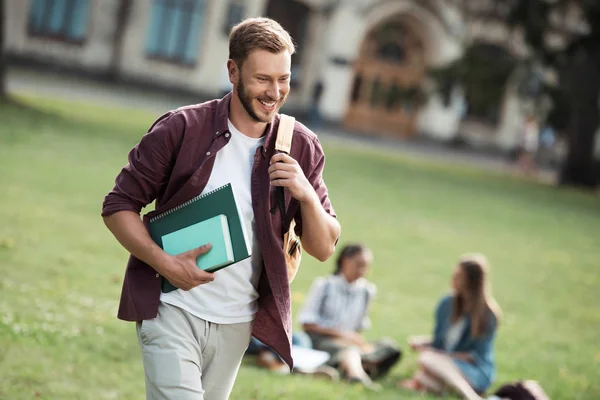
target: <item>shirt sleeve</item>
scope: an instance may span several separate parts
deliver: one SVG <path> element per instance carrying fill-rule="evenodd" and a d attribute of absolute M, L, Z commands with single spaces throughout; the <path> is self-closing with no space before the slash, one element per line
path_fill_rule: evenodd
<path fill-rule="evenodd" d="M 325 211 L 331 216 L 336 217 L 336 215 L 328 195 L 328 190 L 323 178 L 323 172 L 325 165 L 325 155 L 323 150 L 319 141 L 315 140 L 312 148 L 311 167 L 307 173 L 307 178 L 316 192 L 322 206 Z M 295 230 L 297 235 L 301 237 L 302 235 L 302 220 L 301 209 L 299 208 L 295 216 L 296 226 Z"/>
<path fill-rule="evenodd" d="M 450 310 L 452 298 L 448 296 L 442 299 L 439 303 L 436 310 L 435 315 L 435 325 L 433 334 L 432 347 L 440 350 L 444 349 L 444 345 L 445 335 L 444 328 L 442 323 L 443 319 L 447 317 Z"/>
<path fill-rule="evenodd" d="M 124 166 L 116 178 L 114 187 L 105 197 L 102 208 L 102 217 L 108 216 L 120 211 L 133 211 L 139 214 L 141 209 L 156 199 L 168 183 L 175 155 L 180 142 L 179 138 L 183 131 L 183 125 L 175 118 L 173 113 L 167 113 L 162 116 L 154 123 L 136 146 L 130 152 L 128 158 L 128 164 Z"/>
<path fill-rule="evenodd" d="M 321 325 L 322 321 L 320 314 L 320 310 L 325 294 L 326 278 L 316 278 L 307 295 L 303 306 L 299 314 L 298 320 L 300 324 L 314 324 Z"/>

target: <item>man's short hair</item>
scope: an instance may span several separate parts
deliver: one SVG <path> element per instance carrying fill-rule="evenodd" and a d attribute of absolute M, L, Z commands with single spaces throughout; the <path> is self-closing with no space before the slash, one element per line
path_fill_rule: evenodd
<path fill-rule="evenodd" d="M 273 19 L 261 17 L 245 19 L 232 28 L 229 39 L 229 58 L 233 60 L 240 67 L 252 51 L 257 49 L 266 50 L 275 54 L 288 50 L 290 54 L 294 54 L 295 50 L 295 46 L 291 37 L 287 31 L 277 22 Z"/>

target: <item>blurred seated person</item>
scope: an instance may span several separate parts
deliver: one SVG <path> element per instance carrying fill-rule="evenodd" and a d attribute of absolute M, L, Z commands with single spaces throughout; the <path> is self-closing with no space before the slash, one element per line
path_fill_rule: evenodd
<path fill-rule="evenodd" d="M 452 293 L 442 298 L 435 313 L 435 325 L 433 339 L 429 340 L 425 337 L 413 337 L 409 339 L 410 347 L 419 352 L 419 371 L 410 379 L 399 382 L 398 386 L 406 389 L 442 395 L 448 389 L 454 390 L 468 400 L 479 400 L 481 395 L 488 389 L 495 378 L 494 342 L 501 311 L 490 292 L 488 273 L 489 266 L 485 257 L 480 254 L 462 256 L 453 272 L 451 281 Z"/>
<path fill-rule="evenodd" d="M 361 244 L 345 245 L 339 254 L 333 275 L 316 279 L 313 283 L 299 316 L 299 320 L 304 330 L 311 337 L 313 348 L 328 352 L 331 356 L 327 364 L 338 369 L 348 381 L 361 383 L 371 389 L 380 389 L 373 380 L 385 375 L 400 358 L 400 352 L 396 345 L 390 341 L 382 341 L 371 343 L 364 339 L 360 332 L 370 327 L 368 312 L 370 303 L 376 292 L 376 286 L 364 278 L 372 262 L 372 252 Z"/>
<path fill-rule="evenodd" d="M 527 174 L 534 174 L 537 172 L 537 168 L 535 159 L 539 146 L 539 126 L 534 115 L 529 115 L 525 120 L 521 134 L 520 143 L 521 149 L 518 162 L 522 171 Z"/>
<path fill-rule="evenodd" d="M 310 337 L 305 333 L 301 331 L 292 333 L 292 357 L 294 360 L 294 372 L 302 374 L 334 380 L 339 380 L 339 373 L 333 368 L 324 363 L 330 358 L 327 353 L 312 349 L 312 343 Z M 254 337 L 252 337 L 246 354 L 257 355 L 256 362 L 257 366 L 264 368 L 276 373 L 283 374 L 290 374 L 290 369 L 274 351 Z"/>

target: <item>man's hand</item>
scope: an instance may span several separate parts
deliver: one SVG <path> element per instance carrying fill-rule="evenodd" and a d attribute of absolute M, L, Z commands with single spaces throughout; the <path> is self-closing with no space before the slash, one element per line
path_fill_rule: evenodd
<path fill-rule="evenodd" d="M 287 188 L 290 192 L 291 196 L 300 202 L 300 210 L 302 217 L 302 225 L 301 240 L 303 248 L 307 253 L 323 263 L 335 252 L 335 246 L 340 235 L 340 226 L 337 220 L 326 211 L 322 202 L 325 198 L 320 198 L 313 184 L 324 189 L 324 183 L 319 173 L 321 166 L 310 172 L 310 179 L 316 171 L 315 181 L 311 183 L 307 178 L 297 162 L 287 154 L 280 153 L 273 156 L 270 161 L 270 166 L 268 170 L 271 184 L 276 187 Z"/>
<path fill-rule="evenodd" d="M 214 273 L 210 273 L 202 270 L 196 265 L 196 259 L 209 251 L 211 247 L 210 243 L 175 256 L 169 256 L 167 265 L 162 265 L 163 276 L 173 285 L 183 290 L 187 291 L 202 284 L 208 283 L 214 281 Z"/>
<path fill-rule="evenodd" d="M 280 153 L 273 156 L 270 161 L 270 166 L 268 170 L 270 181 L 273 186 L 283 187 L 288 189 L 293 197 L 301 203 L 309 200 L 314 197 L 316 193 L 296 160 L 284 153 Z"/>

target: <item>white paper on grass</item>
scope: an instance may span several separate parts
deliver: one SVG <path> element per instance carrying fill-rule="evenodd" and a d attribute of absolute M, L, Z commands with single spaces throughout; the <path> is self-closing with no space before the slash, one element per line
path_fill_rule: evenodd
<path fill-rule="evenodd" d="M 323 351 L 297 346 L 292 346 L 292 356 L 294 363 L 294 368 L 300 371 L 305 372 L 310 372 L 314 370 L 328 361 L 330 357 L 329 353 Z"/>

